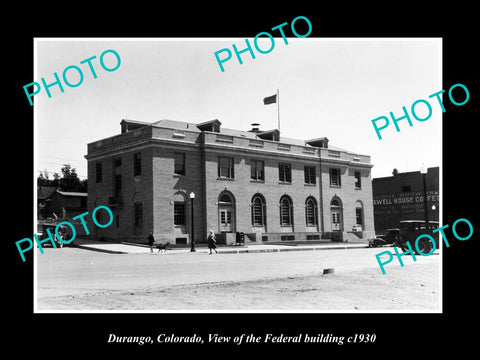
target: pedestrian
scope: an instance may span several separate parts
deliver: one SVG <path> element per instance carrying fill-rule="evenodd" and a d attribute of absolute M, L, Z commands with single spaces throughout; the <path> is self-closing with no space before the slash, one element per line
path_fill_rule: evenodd
<path fill-rule="evenodd" d="M 150 232 L 148 238 L 148 243 L 150 247 L 151 253 L 153 253 L 154 238 L 152 232 Z"/>
<path fill-rule="evenodd" d="M 215 234 L 213 230 L 209 230 L 208 239 L 207 237 L 208 243 L 208 245 L 210 252 L 209 254 L 212 254 L 212 249 L 217 253 L 216 247 L 216 243 Z"/>

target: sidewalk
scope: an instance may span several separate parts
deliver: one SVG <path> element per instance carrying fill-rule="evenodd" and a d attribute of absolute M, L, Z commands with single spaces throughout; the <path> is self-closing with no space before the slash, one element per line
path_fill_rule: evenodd
<path fill-rule="evenodd" d="M 239 246 L 229 245 L 231 246 L 221 245 L 217 246 L 217 250 L 219 254 L 232 254 L 249 253 L 272 252 L 297 251 L 309 251 L 339 249 L 365 248 L 369 245 L 365 243 L 344 243 L 324 242 L 326 243 L 308 245 L 300 244 L 283 245 L 279 244 L 248 244 Z M 86 240 L 78 239 L 73 246 L 75 247 L 87 250 L 103 252 L 114 254 L 135 254 L 150 253 L 150 248 L 144 244 L 122 243 L 107 243 L 93 242 Z M 175 254 L 190 253 L 190 248 L 170 248 L 165 252 L 160 252 L 166 254 Z M 209 249 L 203 244 L 199 244 L 195 247 L 196 253 L 209 253 Z M 158 249 L 154 248 L 154 254 L 158 253 Z"/>

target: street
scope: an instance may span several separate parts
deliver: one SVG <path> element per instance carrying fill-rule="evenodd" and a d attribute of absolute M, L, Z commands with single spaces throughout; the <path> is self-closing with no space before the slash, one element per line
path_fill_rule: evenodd
<path fill-rule="evenodd" d="M 418 257 L 416 262 L 409 256 L 402 256 L 405 266 L 401 267 L 396 259 L 386 266 L 386 275 L 382 274 L 375 257 L 382 250 L 377 248 L 366 248 L 335 250 L 278 252 L 233 254 L 175 253 L 110 254 L 75 248 L 49 249 L 37 257 L 37 311 L 72 310 L 116 310 L 120 311 L 141 310 L 164 311 L 169 310 L 200 311 L 329 311 L 409 311 L 434 312 L 440 310 L 440 255 Z M 323 275 L 323 269 L 335 268 L 333 275 Z"/>

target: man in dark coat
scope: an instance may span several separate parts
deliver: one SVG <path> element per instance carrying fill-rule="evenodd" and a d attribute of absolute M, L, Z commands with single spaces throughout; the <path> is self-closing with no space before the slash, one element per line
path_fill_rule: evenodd
<path fill-rule="evenodd" d="M 153 253 L 154 238 L 152 232 L 150 232 L 148 238 L 148 243 L 150 247 L 151 253 Z"/>
<path fill-rule="evenodd" d="M 208 240 L 208 246 L 210 250 L 210 254 L 212 254 L 212 249 L 217 253 L 216 247 L 216 243 L 215 234 L 213 230 L 211 230 L 209 231 Z"/>

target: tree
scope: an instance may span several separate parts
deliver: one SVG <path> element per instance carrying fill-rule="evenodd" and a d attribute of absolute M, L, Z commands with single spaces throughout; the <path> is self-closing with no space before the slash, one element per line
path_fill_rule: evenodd
<path fill-rule="evenodd" d="M 37 179 L 37 185 L 40 186 L 50 186 L 50 181 L 49 179 L 47 170 L 43 171 L 45 172 L 40 171 L 40 173 Z"/>
<path fill-rule="evenodd" d="M 49 176 L 47 171 L 41 172 L 37 179 L 37 185 L 42 186 L 58 187 L 60 191 L 75 192 L 87 192 L 87 179 L 83 180 L 79 179 L 75 168 L 72 168 L 70 164 L 64 164 L 61 169 L 61 176 L 58 172 L 53 174 L 53 180 L 49 180 Z"/>
<path fill-rule="evenodd" d="M 59 182 L 59 186 L 60 190 L 65 191 L 77 191 L 80 187 L 80 179 L 79 179 L 75 168 L 72 168 L 70 164 L 64 164 L 62 168 L 61 167 L 62 177 Z"/>

